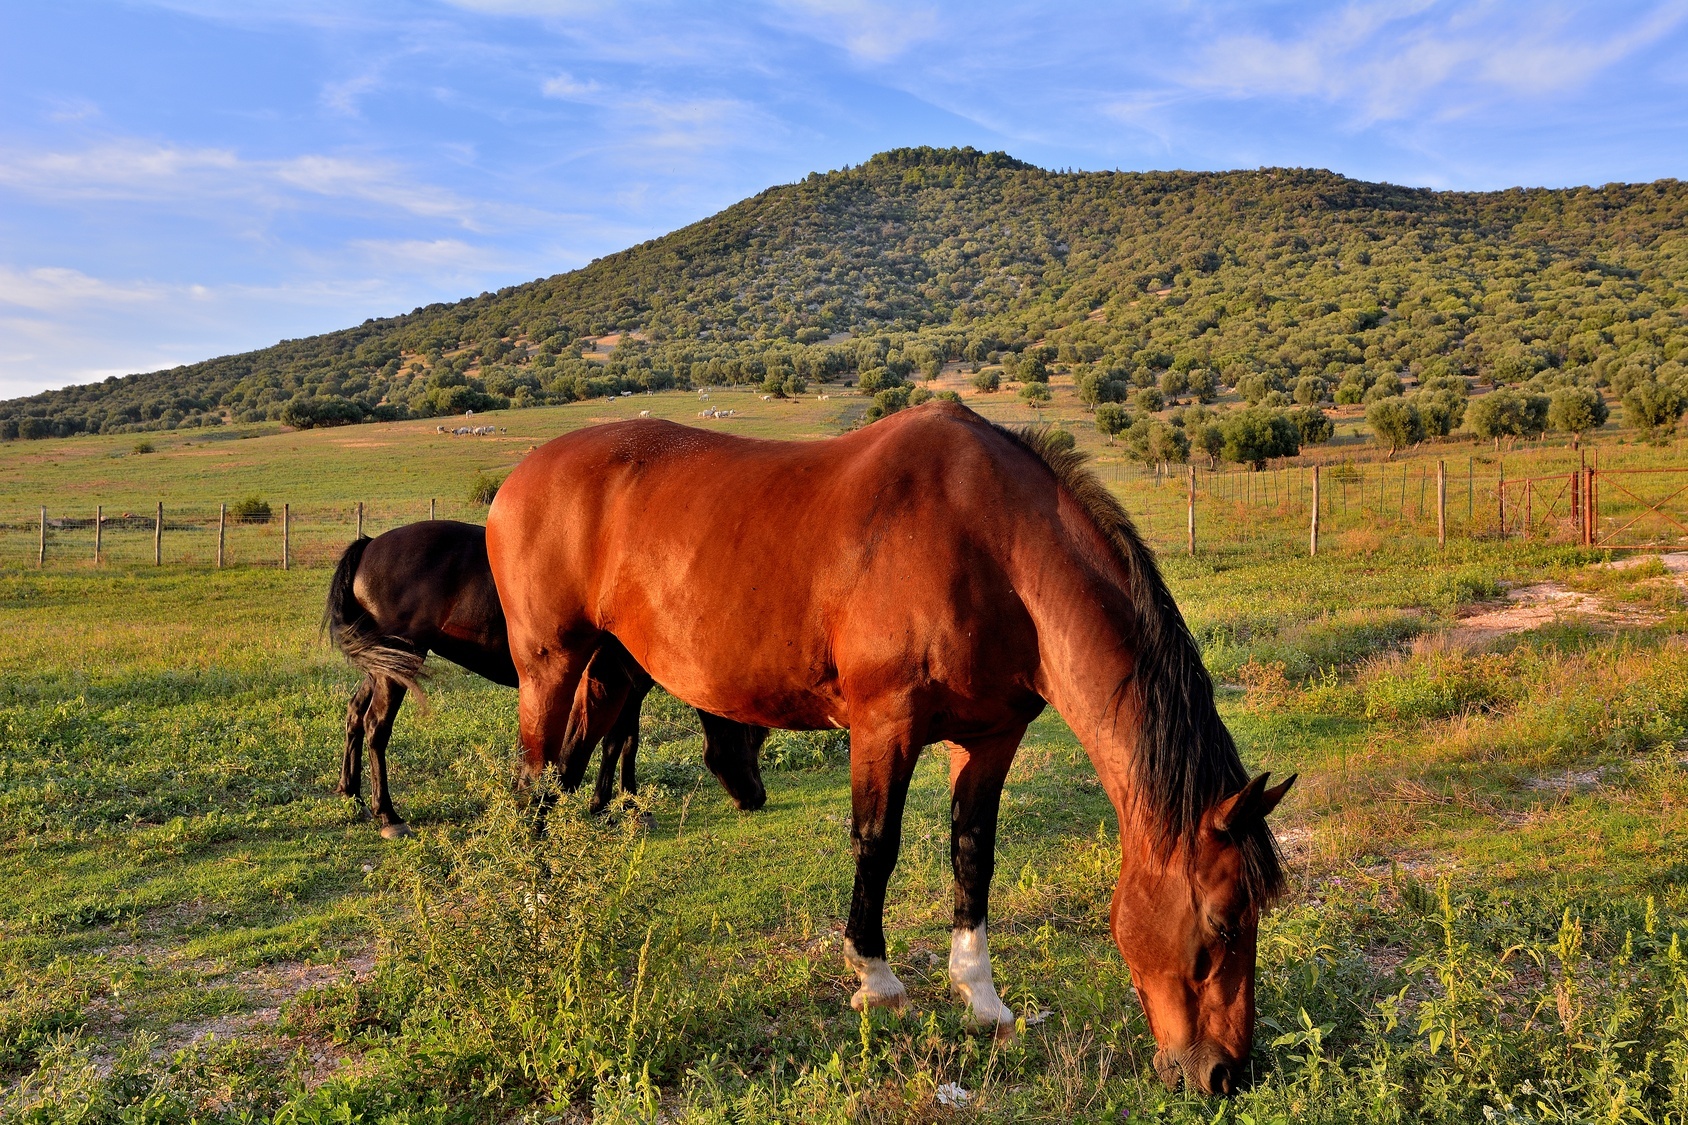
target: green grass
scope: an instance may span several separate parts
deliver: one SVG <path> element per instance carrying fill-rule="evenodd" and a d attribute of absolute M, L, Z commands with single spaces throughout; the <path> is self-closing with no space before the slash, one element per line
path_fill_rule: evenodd
<path fill-rule="evenodd" d="M 23 1121 L 544 1121 L 588 1110 L 604 1121 L 916 1120 L 1457 1121 L 1685 1120 L 1688 1104 L 1687 834 L 1688 652 L 1676 590 L 1655 565 L 1617 572 L 1567 545 L 1385 535 L 1306 558 L 1299 516 L 1291 511 L 1241 530 L 1225 524 L 1197 558 L 1165 551 L 1168 576 L 1222 688 L 1221 707 L 1251 768 L 1302 774 L 1277 821 L 1292 863 L 1292 891 L 1263 927 L 1254 1089 L 1223 1104 L 1169 1094 L 1151 1076 L 1152 1044 L 1105 923 L 1118 855 L 1111 812 L 1087 761 L 1058 717 L 1046 713 L 1026 739 L 1005 796 L 991 924 L 999 987 L 1015 1009 L 1054 1013 L 1006 1045 L 967 1032 L 944 979 L 949 902 L 946 762 L 930 752 L 917 770 L 887 914 L 892 960 L 914 999 L 912 1015 L 856 1017 L 838 943 L 850 888 L 848 775 L 833 746 L 781 743 L 763 812 L 738 814 L 704 770 L 690 712 L 660 695 L 648 704 L 641 769 L 652 828 L 630 813 L 596 823 L 566 800 L 546 841 L 535 843 L 513 794 L 514 694 L 443 667 L 434 673 L 429 713 L 407 707 L 391 748 L 395 797 L 418 837 L 390 844 L 331 794 L 351 674 L 316 634 L 324 568 L 57 565 L 0 571 L 0 1119 Z M 418 434 L 415 456 L 357 446 L 379 427 L 231 441 L 257 464 L 226 491 L 284 497 L 278 479 L 325 506 L 436 489 L 505 467 L 520 451 Z M 1624 627 L 1576 618 L 1472 653 L 1442 640 L 1456 616 L 1506 583 L 1551 579 L 1644 614 Z M 748 401 L 748 428 L 782 437 L 824 433 L 838 404 Z M 57 451 L 59 480 L 7 467 L 66 496 L 99 492 L 87 440 L 26 446 Z M 180 487 L 194 453 L 164 436 L 127 485 L 140 498 Z M 524 411 L 523 443 L 595 415 Z M 1135 513 L 1174 492 L 1128 476 L 1119 487 Z M 960 1109 L 938 1105 L 936 1088 L 954 1081 L 972 1094 Z M 651 396 L 676 417 L 691 401 Z"/>

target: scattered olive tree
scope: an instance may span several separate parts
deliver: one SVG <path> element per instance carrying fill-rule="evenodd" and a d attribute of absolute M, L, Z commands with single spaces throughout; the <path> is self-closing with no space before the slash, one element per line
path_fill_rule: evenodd
<path fill-rule="evenodd" d="M 1590 387 L 1573 386 L 1560 388 L 1549 397 L 1548 424 L 1554 431 L 1572 434 L 1574 449 L 1579 444 L 1583 433 L 1603 426 L 1609 417 L 1609 410 L 1599 392 Z"/>
<path fill-rule="evenodd" d="M 1366 419 L 1380 445 L 1388 444 L 1390 459 L 1400 449 L 1422 440 L 1425 433 L 1423 419 L 1417 406 L 1399 395 L 1373 400 L 1366 411 Z"/>

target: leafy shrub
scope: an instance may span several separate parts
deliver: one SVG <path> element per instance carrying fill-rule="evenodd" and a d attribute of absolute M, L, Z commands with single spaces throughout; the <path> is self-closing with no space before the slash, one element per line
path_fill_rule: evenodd
<path fill-rule="evenodd" d="M 1446 651 L 1408 657 L 1380 658 L 1362 670 L 1356 681 L 1361 694 L 1364 717 L 1371 721 L 1412 722 L 1443 718 L 1463 712 L 1492 709 L 1513 699 L 1518 689 L 1514 659 L 1494 653 L 1475 655 Z"/>
<path fill-rule="evenodd" d="M 1550 403 L 1548 396 L 1525 393 L 1502 386 L 1472 402 L 1467 412 L 1467 424 L 1475 435 L 1484 439 L 1497 439 L 1503 436 L 1529 436 L 1541 433 L 1546 428 Z"/>
<path fill-rule="evenodd" d="M 1565 387 L 1553 393 L 1550 397 L 1547 419 L 1550 426 L 1556 431 L 1578 435 L 1603 426 L 1608 419 L 1609 411 L 1600 392 L 1588 387 Z"/>
<path fill-rule="evenodd" d="M 1320 445 L 1330 441 L 1334 434 L 1334 425 L 1330 418 L 1317 405 L 1303 407 L 1292 412 L 1291 417 L 1297 428 L 1301 445 Z"/>
<path fill-rule="evenodd" d="M 1096 408 L 1095 423 L 1098 432 L 1112 437 L 1128 428 L 1132 423 L 1132 415 L 1130 410 L 1118 402 L 1103 402 Z"/>
<path fill-rule="evenodd" d="M 972 384 L 978 390 L 985 393 L 995 393 L 1000 389 L 1001 379 L 999 370 L 977 372 L 973 377 Z"/>
<path fill-rule="evenodd" d="M 1366 419 L 1372 428 L 1379 445 L 1388 445 L 1390 458 L 1401 448 L 1419 442 L 1425 435 L 1423 419 L 1417 407 L 1403 397 L 1395 396 L 1372 400 L 1366 412 Z"/>
<path fill-rule="evenodd" d="M 136 454 L 150 454 L 156 451 L 155 445 L 147 440 L 142 440 L 135 443 L 132 450 Z"/>
<path fill-rule="evenodd" d="M 1255 407 L 1228 414 L 1220 424 L 1223 440 L 1222 455 L 1225 460 L 1261 468 L 1270 458 L 1294 456 L 1300 451 L 1300 435 L 1293 420 L 1284 412 L 1264 407 Z"/>
<path fill-rule="evenodd" d="M 502 483 L 503 478 L 484 472 L 478 473 L 471 479 L 467 495 L 470 503 L 481 505 L 491 505 Z"/>
<path fill-rule="evenodd" d="M 272 510 L 269 502 L 254 495 L 250 495 L 234 503 L 229 509 L 229 516 L 239 523 L 268 523 L 272 518 Z"/>
<path fill-rule="evenodd" d="M 1684 397 L 1677 388 L 1650 380 L 1645 380 L 1636 383 L 1622 398 L 1626 423 L 1650 433 L 1673 426 L 1684 409 Z"/>
<path fill-rule="evenodd" d="M 845 730 L 825 730 L 821 731 L 773 731 L 764 745 L 761 758 L 763 768 L 773 770 L 821 769 L 849 763 L 849 732 Z"/>
<path fill-rule="evenodd" d="M 1031 405 L 1038 406 L 1051 400 L 1052 394 L 1046 382 L 1026 382 L 1020 389 L 1018 393 L 1019 398 Z"/>

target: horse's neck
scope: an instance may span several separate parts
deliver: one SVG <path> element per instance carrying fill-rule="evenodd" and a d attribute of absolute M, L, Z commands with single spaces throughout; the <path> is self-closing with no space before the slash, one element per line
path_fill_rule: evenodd
<path fill-rule="evenodd" d="M 1039 634 L 1038 691 L 1067 723 L 1091 759 L 1123 825 L 1131 807 L 1135 777 L 1132 766 L 1142 717 L 1136 694 L 1124 688 L 1135 667 L 1138 645 L 1130 615 L 1089 576 L 1055 558 L 1045 561 L 1027 602 Z"/>

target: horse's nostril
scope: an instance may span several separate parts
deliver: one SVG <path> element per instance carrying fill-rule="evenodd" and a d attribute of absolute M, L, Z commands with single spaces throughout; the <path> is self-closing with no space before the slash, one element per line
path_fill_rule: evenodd
<path fill-rule="evenodd" d="M 1207 1091 L 1213 1094 L 1227 1095 L 1231 1093 L 1231 1076 L 1229 1068 L 1225 1063 L 1214 1063 L 1207 1077 Z"/>

